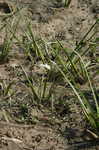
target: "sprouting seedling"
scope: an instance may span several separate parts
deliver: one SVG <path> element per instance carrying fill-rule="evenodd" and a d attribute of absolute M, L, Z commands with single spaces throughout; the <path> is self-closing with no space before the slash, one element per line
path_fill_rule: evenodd
<path fill-rule="evenodd" d="M 12 95 L 14 95 L 14 91 L 12 89 L 12 85 L 15 84 L 15 81 L 13 81 L 8 84 L 4 81 L 2 81 L 4 80 L 0 81 L 0 95 L 4 97 L 5 98 L 11 98 Z"/>

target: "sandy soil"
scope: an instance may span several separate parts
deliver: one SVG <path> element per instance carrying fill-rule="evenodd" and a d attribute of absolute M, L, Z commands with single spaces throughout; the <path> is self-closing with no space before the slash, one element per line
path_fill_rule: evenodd
<path fill-rule="evenodd" d="M 82 142 L 92 139 L 90 134 L 87 129 L 86 123 L 82 114 L 82 111 L 77 102 L 75 102 L 73 95 L 68 87 L 67 93 L 65 88 L 60 85 L 57 89 L 56 94 L 57 98 L 60 98 L 66 100 L 66 104 L 65 107 L 61 106 L 57 106 L 57 113 L 53 116 L 46 108 L 42 108 L 43 110 L 39 110 L 36 106 L 32 104 L 31 98 L 27 95 L 26 90 L 22 84 L 20 84 L 20 76 L 22 73 L 19 66 L 20 64 L 23 65 L 28 74 L 30 71 L 30 66 L 28 61 L 24 60 L 24 56 L 22 52 L 22 49 L 15 45 L 13 47 L 9 61 L 4 63 L 0 64 L 0 81 L 4 81 L 7 85 L 12 80 L 18 81 L 13 87 L 16 93 L 10 100 L 5 97 L 0 96 L 0 150 L 54 150 L 62 150 L 69 149 L 67 150 L 79 149 L 83 149 L 98 150 L 99 148 L 98 146 L 87 147 L 88 143 L 84 146 L 70 147 L 73 143 Z M 2 0 L 0 3 L 0 28 L 5 21 L 6 21 L 5 14 L 8 15 L 10 10 L 8 8 L 11 7 L 13 11 L 20 7 L 20 14 L 14 13 L 16 21 L 21 15 L 21 19 L 18 27 L 17 36 L 19 37 L 26 28 L 29 22 L 30 22 L 34 33 L 37 38 L 40 37 L 46 41 L 44 42 L 51 42 L 56 40 L 56 39 L 61 41 L 65 47 L 70 48 L 74 48 L 76 43 L 83 37 L 88 30 L 95 22 L 99 15 L 99 4 L 98 0 L 72 0 L 69 8 L 64 8 L 63 3 L 56 0 L 12 0 Z M 26 116 L 26 120 L 22 120 L 20 105 L 23 103 L 28 104 L 29 108 L 28 116 Z M 1 30 L 0 41 L 1 46 L 6 32 L 2 31 Z M 35 72 L 42 72 L 37 67 Z M 99 78 L 95 78 L 96 82 L 99 81 Z M 4 7 L 6 2 L 8 7 Z M 0 90 L 2 90 L 1 83 L 0 84 Z M 60 107 L 64 108 L 61 111 Z M 32 115 L 32 121 L 30 120 Z M 98 30 L 98 27 L 95 29 Z M 98 37 L 98 31 L 97 34 Z"/>

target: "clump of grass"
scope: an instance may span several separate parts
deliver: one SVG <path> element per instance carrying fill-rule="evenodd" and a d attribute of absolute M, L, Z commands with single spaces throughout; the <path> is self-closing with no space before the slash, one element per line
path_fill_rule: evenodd
<path fill-rule="evenodd" d="M 13 42 L 17 29 L 18 25 L 20 21 L 18 18 L 17 22 L 15 18 L 13 18 L 13 20 L 8 19 L 6 22 L 5 26 L 4 24 L 3 26 L 0 30 L 1 32 L 4 28 L 5 30 L 5 36 L 3 42 L 2 46 L 1 44 L 0 47 L 0 63 L 3 63 L 8 61 L 9 59 L 9 53 L 10 53 L 12 48 Z"/>
<path fill-rule="evenodd" d="M 96 51 L 97 45 L 97 40 L 99 43 L 99 38 L 95 38 L 95 40 L 93 40 L 96 33 L 96 32 L 92 33 L 90 37 L 88 37 L 91 32 L 99 22 L 99 20 L 98 19 L 85 35 L 79 43 L 77 43 L 76 48 L 69 53 L 68 49 L 63 47 L 63 45 L 58 41 L 53 45 L 55 46 L 50 47 L 51 52 L 49 54 L 49 52 L 46 48 L 45 42 L 41 39 L 40 41 L 42 45 L 43 43 L 43 49 L 40 43 L 35 39 L 30 23 L 27 27 L 27 31 L 24 31 L 26 39 L 25 39 L 21 42 L 15 35 L 17 27 L 19 20 L 18 20 L 14 28 L 6 30 L 6 36 L 4 40 L 3 47 L 0 54 L 0 61 L 2 62 L 6 59 L 7 59 L 11 48 L 13 39 L 15 38 L 23 48 L 25 51 L 25 55 L 31 59 L 32 65 L 35 65 L 34 60 L 36 58 L 40 58 L 38 61 L 42 62 L 42 66 L 47 68 L 46 69 L 46 73 L 47 71 L 46 77 L 42 75 L 42 76 L 38 78 L 36 85 L 34 85 L 34 80 L 32 77 L 30 78 L 22 66 L 21 67 L 23 71 L 26 81 L 27 79 L 27 84 L 25 84 L 26 87 L 33 100 L 33 103 L 39 105 L 45 102 L 45 100 L 48 104 L 50 100 L 52 111 L 53 109 L 55 100 L 54 93 L 55 89 L 57 85 L 55 84 L 55 74 L 56 74 L 58 75 L 62 82 L 68 83 L 73 90 L 75 95 L 76 95 L 81 105 L 81 107 L 87 119 L 90 123 L 92 127 L 94 127 L 98 132 L 99 130 L 99 104 L 98 100 L 99 96 L 97 93 L 97 87 L 94 86 L 92 82 L 90 72 L 90 66 L 92 66 L 93 61 L 91 60 L 86 61 L 86 55 L 90 52 L 92 57 Z M 11 87 L 13 83 L 12 83 L 7 86 L 6 87 L 4 83 L 3 82 L 1 87 L 2 89 L 0 95 L 3 95 L 4 97 L 9 96 L 11 97 L 12 94 L 10 92 Z M 93 103 L 90 102 L 90 98 L 89 100 L 81 89 L 82 84 L 83 85 L 87 83 L 89 86 L 90 90 L 92 94 L 92 97 Z M 20 109 L 21 109 L 21 113 L 23 113 L 24 118 L 27 117 L 28 109 L 27 105 L 22 105 Z M 65 0 L 65 5 L 67 8 L 70 4 L 71 0 Z M 50 77 L 54 76 L 50 84 L 49 83 Z M 98 62 L 97 58 L 95 63 L 97 63 Z M 55 73 L 54 75 L 52 75 L 53 71 Z M 9 38 L 9 33 L 7 32 L 10 32 L 10 36 Z M 97 71 L 98 75 L 99 71 Z M 97 133 L 98 135 L 99 137 L 99 133 Z"/>
<path fill-rule="evenodd" d="M 54 66 L 55 70 L 56 68 L 60 74 L 60 78 L 62 78 L 70 85 L 74 92 L 80 102 L 82 109 L 86 117 L 92 126 L 93 127 L 98 130 L 99 130 L 99 121 L 98 123 L 99 117 L 99 109 L 97 97 L 97 90 L 95 90 L 95 86 L 92 83 L 90 76 L 89 68 L 91 64 L 91 62 L 89 59 L 87 62 L 85 58 L 87 53 L 93 50 L 92 49 L 90 42 L 94 41 L 94 46 L 96 43 L 94 39 L 93 41 L 95 33 L 91 33 L 93 34 L 89 37 L 88 37 L 91 32 L 95 27 L 98 23 L 98 21 L 95 22 L 95 23 L 89 30 L 78 44 L 77 44 L 75 49 L 69 55 L 69 53 L 68 49 L 64 48 L 60 42 L 57 43 L 58 47 L 56 48 L 54 46 L 54 51 L 53 49 L 52 54 L 50 55 L 46 50 L 42 53 L 42 48 L 41 50 L 35 40 L 34 36 L 30 27 L 29 25 L 28 29 L 29 33 L 27 34 L 26 32 L 28 39 L 31 39 L 32 45 L 32 47 L 36 55 L 41 57 L 43 64 L 47 63 L 50 64 L 50 67 Z M 52 94 L 53 97 L 53 92 L 52 87 L 54 86 L 54 82 L 53 81 L 52 85 L 49 90 L 49 93 L 46 97 L 46 92 L 48 91 L 47 82 L 48 80 L 43 79 L 45 78 L 41 78 L 39 82 L 39 85 L 36 89 L 33 85 L 27 74 L 23 68 L 22 69 L 23 71 L 25 76 L 28 81 L 28 86 L 31 90 L 33 97 L 34 100 L 38 103 L 42 103 L 45 99 L 49 100 Z M 92 104 L 91 104 L 89 99 L 87 99 L 81 89 L 81 85 L 86 84 L 84 83 L 88 83 L 93 96 L 93 100 L 94 106 L 95 108 L 92 107 Z M 48 58 L 46 59 L 44 55 L 44 52 L 47 52 L 47 54 Z M 51 57 L 51 55 L 54 57 L 54 61 Z M 53 70 L 50 70 L 50 74 L 52 71 Z M 89 44 L 88 46 L 87 44 L 88 42 Z M 60 50 L 57 49 L 59 47 Z M 86 46 L 86 44 L 87 45 L 87 49 Z"/>
<path fill-rule="evenodd" d="M 22 43 L 25 54 L 34 64 L 35 61 L 33 60 L 40 59 L 41 59 L 44 64 L 45 62 L 44 51 L 43 50 L 41 46 L 40 47 L 41 40 L 39 39 L 40 40 L 36 40 L 33 32 L 32 29 L 31 25 L 29 25 L 31 24 L 27 25 L 27 31 L 24 31 L 25 35 L 23 39 L 23 43 Z"/>
<path fill-rule="evenodd" d="M 11 45 L 12 41 L 8 40 L 9 39 L 7 33 L 6 34 L 6 35 L 4 39 L 4 41 L 0 48 L 0 63 L 3 63 L 8 61 L 8 57 L 10 49 L 11 49 Z"/>
<path fill-rule="evenodd" d="M 5 108 L 6 105 L 8 107 L 9 105 L 11 109 L 12 101 L 13 98 L 12 97 L 14 96 L 15 92 L 12 87 L 15 83 L 16 82 L 12 81 L 8 83 L 6 81 L 2 80 L 0 80 L 0 102 L 1 100 L 0 105 L 1 109 L 0 114 L 2 117 L 0 118 L 3 118 L 6 122 L 10 122 L 8 121 L 11 120 L 10 114 L 9 113 Z"/>
<path fill-rule="evenodd" d="M 67 48 L 63 48 L 62 44 L 59 42 L 61 46 L 67 57 L 67 60 L 63 59 L 59 54 L 57 55 L 58 61 L 58 63 L 51 60 L 50 61 L 59 71 L 64 78 L 65 80 L 70 86 L 72 88 L 80 103 L 85 116 L 90 123 L 92 127 L 93 127 L 98 131 L 97 134 L 99 137 L 99 104 L 98 100 L 99 96 L 97 93 L 97 89 L 93 83 L 92 82 L 90 76 L 90 72 L 88 70 L 89 64 L 91 65 L 91 61 L 90 64 L 89 62 L 87 63 L 85 59 L 84 59 L 86 51 L 85 49 L 83 53 L 82 50 L 82 48 L 86 46 L 82 46 L 82 42 L 84 42 L 85 41 L 87 36 L 98 23 L 98 19 L 96 22 L 90 29 L 84 37 L 79 43 L 75 49 L 72 53 L 73 54 L 69 55 L 67 50 L 65 49 Z M 90 89 L 90 90 L 92 94 L 93 103 L 90 102 L 90 99 L 86 98 L 86 97 L 82 91 L 81 88 L 80 84 L 81 84 L 82 84 L 82 80 L 83 82 L 85 79 L 88 84 Z M 89 38 L 91 42 L 91 39 L 94 37 L 92 36 Z M 89 47 L 91 51 L 91 45 L 90 44 Z M 76 80 L 79 79 L 79 82 Z M 98 43 L 93 43 L 96 44 Z M 94 108 L 93 106 L 94 104 Z"/>
<path fill-rule="evenodd" d="M 23 67 L 21 66 L 22 69 L 26 79 L 28 82 L 26 85 L 27 88 L 29 92 L 32 97 L 33 101 L 33 103 L 38 104 L 42 104 L 46 101 L 50 101 L 48 100 L 52 97 L 53 93 L 53 90 L 55 85 L 53 81 L 52 84 L 49 85 L 47 81 L 47 79 L 46 79 L 42 76 L 43 77 L 39 77 L 38 84 L 37 82 L 35 86 L 33 83 L 33 79 L 31 76 L 31 80 L 29 77 Z"/>

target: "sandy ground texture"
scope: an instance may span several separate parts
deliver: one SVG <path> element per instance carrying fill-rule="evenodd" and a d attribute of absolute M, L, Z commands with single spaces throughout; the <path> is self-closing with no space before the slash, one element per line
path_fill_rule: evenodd
<path fill-rule="evenodd" d="M 61 105 L 57 107 L 57 112 L 54 116 L 46 108 L 42 111 L 37 108 L 30 103 L 32 103 L 31 99 L 27 95 L 24 87 L 19 81 L 19 74 L 22 73 L 20 69 L 19 65 L 22 64 L 27 72 L 30 72 L 30 67 L 24 58 L 22 51 L 22 49 L 15 45 L 13 45 L 13 49 L 11 55 L 12 56 L 7 63 L 0 64 L 0 81 L 3 80 L 6 84 L 10 82 L 14 79 L 18 83 L 13 86 L 16 92 L 13 98 L 9 100 L 5 97 L 0 96 L 0 150 L 63 150 L 75 150 L 73 149 L 82 150 L 98 150 L 99 148 L 97 140 L 93 142 L 93 141 L 90 142 L 91 144 L 84 142 L 87 140 L 92 140 L 90 133 L 87 129 L 85 121 L 78 103 L 75 102 L 72 93 L 69 88 L 66 93 L 64 87 L 60 85 L 58 88 L 58 91 L 56 91 L 56 95 L 58 98 L 67 99 L 67 104 L 62 110 L 60 109 Z M 32 28 L 35 36 L 44 39 L 46 43 L 49 42 L 55 41 L 56 39 L 61 41 L 65 47 L 71 48 L 75 48 L 75 43 L 79 41 L 83 37 L 90 27 L 94 24 L 96 20 L 99 16 L 99 4 L 98 0 L 71 0 L 71 4 L 68 8 L 64 8 L 63 2 L 59 0 L 0 0 L 0 28 L 6 21 L 10 16 L 10 18 L 14 16 L 16 21 L 21 18 L 18 26 L 17 35 L 19 38 L 23 31 L 25 31 L 28 24 L 31 23 Z M 25 121 L 22 122 L 22 117 L 20 114 L 20 104 L 25 103 L 29 106 L 28 115 Z M 5 36 L 5 32 L 1 30 L 0 39 L 0 45 L 2 45 L 3 40 Z M 20 15 L 17 13 L 13 14 L 13 12 L 17 10 L 18 7 L 20 10 Z M 37 72 L 41 72 L 38 67 L 33 71 Z M 11 16 L 9 13 L 11 10 L 8 8 L 12 9 Z M 98 82 L 99 78 L 94 79 Z M 59 118 L 57 114 L 61 114 Z M 32 115 L 32 121 L 30 120 Z M 98 30 L 98 27 L 95 29 Z M 74 144 L 75 146 L 71 145 Z M 98 31 L 97 34 L 98 37 Z"/>

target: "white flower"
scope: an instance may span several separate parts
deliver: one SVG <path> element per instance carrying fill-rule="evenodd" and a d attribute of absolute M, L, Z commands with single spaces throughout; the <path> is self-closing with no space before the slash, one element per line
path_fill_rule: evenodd
<path fill-rule="evenodd" d="M 45 68 L 49 70 L 51 69 L 50 65 L 46 64 L 40 64 L 39 66 L 43 68 Z"/>

